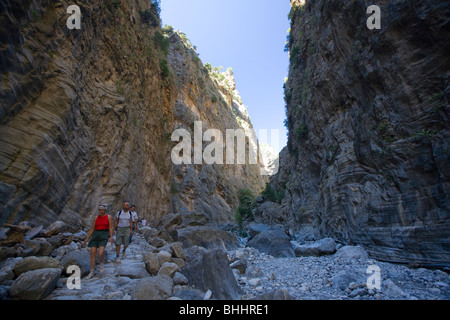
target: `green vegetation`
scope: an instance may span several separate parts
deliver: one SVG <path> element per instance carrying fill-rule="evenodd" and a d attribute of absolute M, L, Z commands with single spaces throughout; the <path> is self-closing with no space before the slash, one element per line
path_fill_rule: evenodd
<path fill-rule="evenodd" d="M 160 20 L 160 12 L 161 14 L 160 1 L 162 0 L 152 0 L 151 7 L 151 9 L 142 10 L 139 12 L 141 17 L 142 21 L 149 26 L 155 27 L 160 26 L 161 21 Z"/>
<path fill-rule="evenodd" d="M 388 122 L 386 120 L 382 120 L 377 127 L 378 128 L 376 128 L 379 133 L 381 133 L 385 132 L 388 125 Z"/>
<path fill-rule="evenodd" d="M 195 51 L 196 51 L 196 47 L 192 45 L 191 41 L 190 40 L 184 32 L 178 31 L 178 33 L 183 41 L 187 47 L 193 49 Z"/>
<path fill-rule="evenodd" d="M 289 132 L 289 122 L 287 118 L 283 120 L 283 123 L 288 132 Z M 287 134 L 288 136 L 288 133 Z"/>
<path fill-rule="evenodd" d="M 210 74 L 212 71 L 212 65 L 209 63 L 205 63 L 204 68 L 205 66 L 205 68 Z"/>
<path fill-rule="evenodd" d="M 270 184 L 271 183 L 266 183 L 265 189 L 262 193 L 261 195 L 265 198 L 264 199 L 269 201 L 274 202 L 281 204 L 281 201 L 284 199 L 285 195 L 285 190 L 284 188 L 278 191 L 275 191 Z"/>
<path fill-rule="evenodd" d="M 225 78 L 222 73 L 224 68 L 223 66 L 216 67 L 212 67 L 212 65 L 208 63 L 205 63 L 205 68 L 210 74 L 212 76 L 217 79 L 221 80 L 221 81 L 225 79 Z M 230 68 L 227 69 L 230 70 L 232 73 L 232 69 Z"/>
<path fill-rule="evenodd" d="M 290 62 L 293 64 L 295 64 L 295 60 L 296 61 L 298 56 L 300 52 L 300 47 L 298 46 L 294 46 L 294 48 L 293 48 L 291 53 L 290 54 Z"/>
<path fill-rule="evenodd" d="M 441 110 L 446 108 L 448 104 L 445 101 L 445 94 L 443 90 L 442 92 L 436 93 L 429 97 L 429 102 L 430 102 L 434 112 L 438 112 Z"/>
<path fill-rule="evenodd" d="M 308 93 L 308 87 L 306 82 L 305 82 L 302 88 L 302 92 L 301 96 L 302 98 L 302 105 L 305 106 L 306 106 L 307 99 Z"/>
<path fill-rule="evenodd" d="M 169 77 L 170 73 L 170 72 L 167 60 L 165 59 L 161 59 L 160 62 L 160 69 L 161 75 L 163 79 L 167 79 Z"/>
<path fill-rule="evenodd" d="M 158 31 L 156 31 L 153 37 L 153 41 L 157 47 L 161 49 L 165 56 L 169 55 L 168 54 L 168 50 L 170 45 L 170 42 L 168 38 Z"/>
<path fill-rule="evenodd" d="M 31 9 L 30 12 L 33 19 L 33 20 L 38 21 L 40 22 L 42 19 L 42 17 L 40 13 L 34 9 Z"/>
<path fill-rule="evenodd" d="M 299 142 L 303 139 L 306 139 L 308 135 L 308 128 L 306 124 L 307 123 L 302 122 L 299 126 L 295 131 L 295 135 L 297 142 Z"/>
<path fill-rule="evenodd" d="M 121 0 L 110 0 L 106 2 L 106 6 L 107 6 L 109 10 L 117 10 L 121 7 L 122 3 L 121 5 Z"/>
<path fill-rule="evenodd" d="M 290 35 L 289 33 L 286 37 L 285 47 L 284 48 L 284 52 L 287 52 L 285 53 L 289 52 L 290 40 Z M 290 30 L 289 31 L 290 33 Z"/>
<path fill-rule="evenodd" d="M 165 25 L 163 29 L 163 31 L 166 35 L 167 34 L 174 32 L 174 30 L 173 26 L 169 25 Z"/>
<path fill-rule="evenodd" d="M 160 7 L 161 0 L 152 0 L 151 7 L 158 15 L 159 17 L 161 13 L 161 5 Z"/>
<path fill-rule="evenodd" d="M 171 187 L 171 194 L 174 195 L 179 193 L 179 190 L 177 186 L 174 182 L 172 182 Z"/>
<path fill-rule="evenodd" d="M 310 45 L 309 47 L 308 45 L 307 52 L 309 56 L 312 56 L 314 53 L 315 55 L 316 50 L 315 47 Z"/>
<path fill-rule="evenodd" d="M 424 138 L 433 138 L 435 135 L 435 133 L 431 131 L 427 130 L 422 130 L 412 135 L 412 139 L 413 138 L 416 140 L 420 140 Z"/>
<path fill-rule="evenodd" d="M 55 56 L 55 52 L 51 50 L 48 50 L 47 53 L 53 60 Z"/>
<path fill-rule="evenodd" d="M 256 197 L 253 192 L 249 189 L 240 189 L 239 192 L 239 206 L 236 212 L 235 217 L 237 223 L 242 229 L 242 224 L 244 219 L 254 218 L 253 217 L 253 215 L 252 211 L 255 207 L 255 205 L 254 201 Z"/>

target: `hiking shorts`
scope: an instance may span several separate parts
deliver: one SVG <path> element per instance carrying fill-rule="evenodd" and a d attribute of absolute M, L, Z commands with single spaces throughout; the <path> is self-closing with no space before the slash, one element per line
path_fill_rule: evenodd
<path fill-rule="evenodd" d="M 109 230 L 102 231 L 96 230 L 95 230 L 92 235 L 89 242 L 88 247 L 93 247 L 97 248 L 102 247 L 106 247 L 107 243 L 109 239 Z"/>
<path fill-rule="evenodd" d="M 117 246 L 121 245 L 128 246 L 130 242 L 130 227 L 120 227 L 117 229 L 116 236 L 116 244 Z"/>

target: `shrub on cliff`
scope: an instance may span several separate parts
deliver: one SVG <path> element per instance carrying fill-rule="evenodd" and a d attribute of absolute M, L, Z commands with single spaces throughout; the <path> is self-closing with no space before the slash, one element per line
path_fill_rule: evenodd
<path fill-rule="evenodd" d="M 283 199 L 284 199 L 285 193 L 285 189 L 282 189 L 278 191 L 275 191 L 269 183 L 266 183 L 266 185 L 265 189 L 262 193 L 262 197 L 263 196 L 265 200 L 278 203 L 280 204 Z"/>
<path fill-rule="evenodd" d="M 253 216 L 252 210 L 254 209 L 255 205 L 254 201 L 256 197 L 253 192 L 249 189 L 240 189 L 239 192 L 239 206 L 236 212 L 235 218 L 239 226 L 242 226 L 242 223 L 244 219 L 252 218 Z"/>
<path fill-rule="evenodd" d="M 161 11 L 160 4 L 160 0 L 152 0 L 151 7 L 150 11 L 149 9 L 143 10 L 139 12 L 144 23 L 150 26 L 155 27 L 160 26 L 161 21 L 160 20 L 160 15 Z"/>

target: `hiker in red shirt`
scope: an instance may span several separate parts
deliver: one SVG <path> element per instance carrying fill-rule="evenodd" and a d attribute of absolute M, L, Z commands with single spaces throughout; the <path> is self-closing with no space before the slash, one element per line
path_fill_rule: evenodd
<path fill-rule="evenodd" d="M 89 240 L 88 248 L 89 246 L 91 248 L 90 273 L 85 279 L 89 279 L 94 276 L 96 255 L 98 250 L 100 264 L 99 267 L 100 274 L 104 271 L 103 264 L 103 253 L 109 238 L 109 242 L 113 243 L 113 230 L 112 217 L 106 214 L 106 205 L 100 205 L 98 211 L 99 209 L 99 214 L 94 220 L 92 226 L 86 239 L 83 243 L 84 247 Z"/>

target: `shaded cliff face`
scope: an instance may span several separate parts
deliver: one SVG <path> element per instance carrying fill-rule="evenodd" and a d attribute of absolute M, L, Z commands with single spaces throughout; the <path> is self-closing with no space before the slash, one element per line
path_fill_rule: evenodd
<path fill-rule="evenodd" d="M 285 88 L 289 134 L 288 146 L 280 153 L 280 173 L 270 180 L 277 189 L 286 188 L 286 195 L 283 201 L 284 222 L 297 229 L 310 226 L 322 234 L 332 236 L 343 242 L 363 244 L 375 258 L 384 260 L 425 263 L 450 263 L 450 142 L 449 125 L 450 25 L 450 7 L 447 1 L 377 1 L 382 13 L 381 30 L 369 30 L 366 26 L 368 1 L 309 1 L 292 9 L 289 43 L 290 55 L 290 74 Z"/>
<path fill-rule="evenodd" d="M 82 18 L 81 30 L 69 30 L 66 26 L 67 17 L 66 10 L 71 3 L 48 1 L 24 1 L 4 1 L 0 5 L 1 79 L 0 86 L 0 205 L 1 209 L 0 224 L 4 222 L 17 223 L 24 220 L 46 225 L 58 219 L 80 226 L 94 215 L 100 202 L 108 204 L 110 214 L 119 210 L 124 200 L 135 203 L 141 216 L 152 222 L 182 205 L 172 204 L 174 193 L 174 177 L 180 176 L 172 164 L 171 155 L 173 144 L 170 138 L 176 123 L 185 115 L 178 109 L 180 92 L 188 90 L 182 83 L 187 78 L 199 79 L 197 75 L 188 75 L 182 79 L 183 67 L 168 62 L 170 42 L 161 29 L 158 15 L 150 1 L 79 1 Z M 220 193 L 231 208 L 235 201 L 225 199 L 227 183 L 219 184 L 223 171 L 217 170 L 214 180 L 218 182 L 209 188 L 207 194 L 197 190 L 194 198 L 205 199 Z M 210 181 L 207 167 L 197 166 L 194 175 Z M 208 119 L 211 127 L 217 127 L 214 122 L 218 119 Z M 199 72 L 200 65 L 187 72 Z M 189 191 L 181 190 L 180 197 Z M 216 112 L 222 112 L 217 105 Z M 207 118 L 206 112 L 200 117 Z"/>

